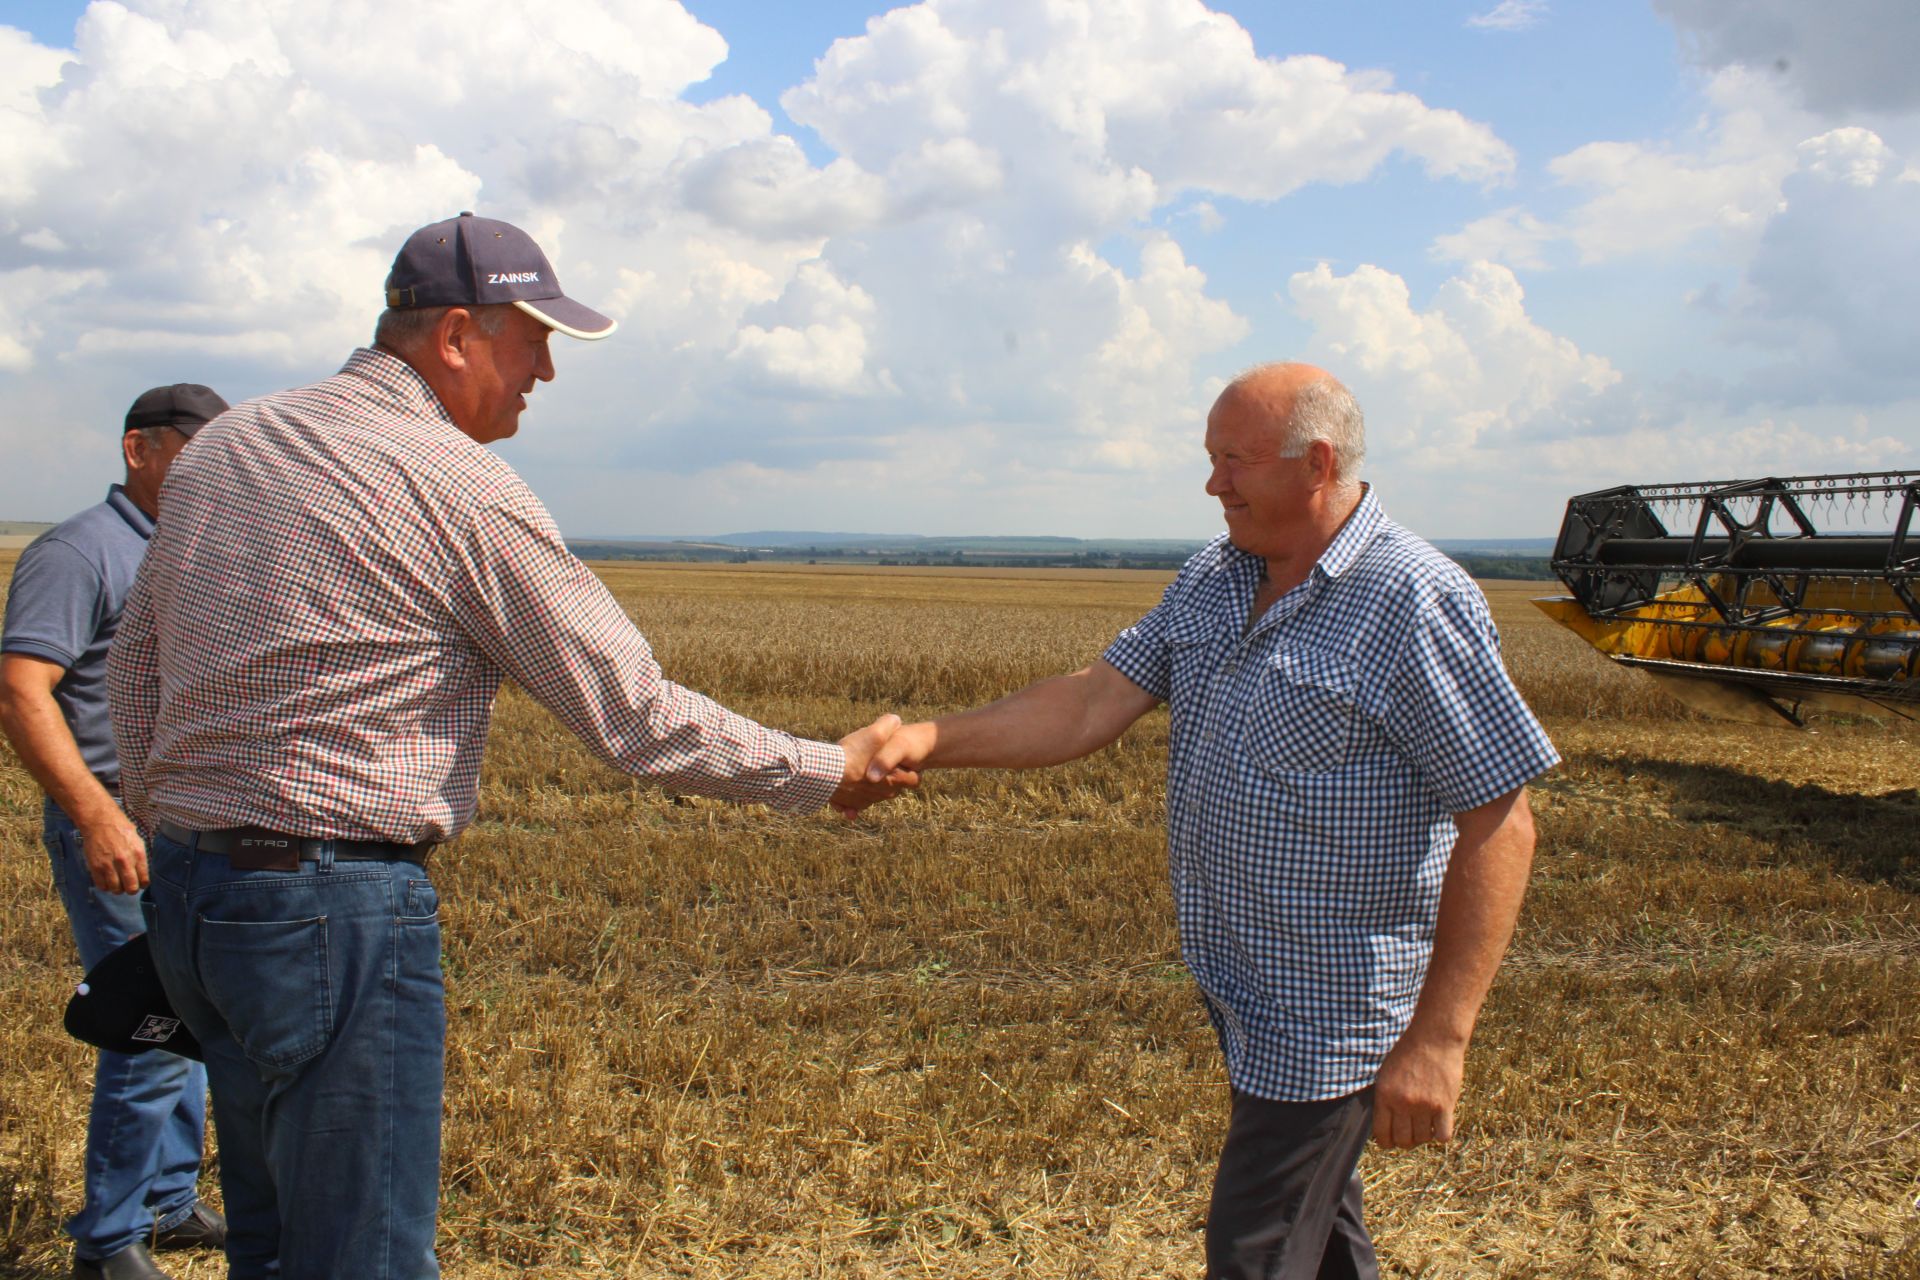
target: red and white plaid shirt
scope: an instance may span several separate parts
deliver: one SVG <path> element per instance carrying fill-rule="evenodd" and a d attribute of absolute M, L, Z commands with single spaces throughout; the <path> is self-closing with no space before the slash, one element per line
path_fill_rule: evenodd
<path fill-rule="evenodd" d="M 158 528 L 126 607 L 107 670 L 125 807 L 146 828 L 157 816 L 193 830 L 251 826 L 307 837 L 409 842 L 451 839 L 472 820 L 492 704 L 503 674 L 511 676 L 612 765 L 678 789 L 800 813 L 823 805 L 843 777 L 842 749 L 768 729 L 664 678 L 646 642 L 597 578 L 568 551 L 545 508 L 506 463 L 459 431 L 423 378 L 396 356 L 362 348 L 330 380 L 242 404 L 203 429 L 170 469 Z"/>

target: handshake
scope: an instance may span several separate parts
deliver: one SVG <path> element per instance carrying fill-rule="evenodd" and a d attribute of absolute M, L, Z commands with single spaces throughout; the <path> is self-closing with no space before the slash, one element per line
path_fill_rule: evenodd
<path fill-rule="evenodd" d="M 897 716 L 887 715 L 840 741 L 846 753 L 846 771 L 830 802 L 845 818 L 918 784 L 920 770 L 929 767 L 1041 768 L 1084 757 L 1113 743 L 1134 722 L 1158 704 L 1158 699 L 1104 660 L 1073 673 L 1044 680 L 981 707 L 922 722 L 903 724 Z"/>
<path fill-rule="evenodd" d="M 839 740 L 847 758 L 843 779 L 828 803 L 847 820 L 853 820 L 865 808 L 896 796 L 920 783 L 919 769 L 931 748 L 930 724 L 903 725 L 900 716 L 887 713 L 865 727 Z"/>

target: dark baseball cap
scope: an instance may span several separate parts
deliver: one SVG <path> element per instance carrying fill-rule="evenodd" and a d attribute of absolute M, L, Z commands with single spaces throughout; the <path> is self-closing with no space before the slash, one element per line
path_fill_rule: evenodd
<path fill-rule="evenodd" d="M 510 303 L 556 331 L 578 339 L 602 339 L 613 332 L 617 322 L 565 296 L 548 259 L 529 235 L 508 223 L 464 213 L 422 228 L 410 235 L 395 259 L 386 284 L 386 301 L 389 308 L 468 306 Z"/>
<path fill-rule="evenodd" d="M 199 1042 L 173 1009 L 155 970 L 146 934 L 139 935 L 106 956 L 90 970 L 69 1001 L 64 1016 L 64 1028 L 76 1038 L 100 1048 L 126 1054 L 139 1054 L 156 1048 L 195 1060 L 203 1057 Z"/>
<path fill-rule="evenodd" d="M 173 427 L 190 438 L 204 425 L 230 408 L 228 402 L 204 385 L 183 383 L 152 388 L 138 396 L 126 414 L 125 427 L 126 432 L 156 427 Z"/>

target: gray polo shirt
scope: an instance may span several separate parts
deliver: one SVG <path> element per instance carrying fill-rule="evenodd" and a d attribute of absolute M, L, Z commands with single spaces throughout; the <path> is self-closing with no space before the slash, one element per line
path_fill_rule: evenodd
<path fill-rule="evenodd" d="M 68 670 L 53 692 L 90 771 L 105 784 L 117 784 L 119 769 L 108 713 L 105 671 L 107 653 L 155 524 L 116 484 L 104 502 L 84 510 L 40 536 L 22 552 L 13 574 L 0 641 L 0 652 L 28 655 L 54 662 Z"/>

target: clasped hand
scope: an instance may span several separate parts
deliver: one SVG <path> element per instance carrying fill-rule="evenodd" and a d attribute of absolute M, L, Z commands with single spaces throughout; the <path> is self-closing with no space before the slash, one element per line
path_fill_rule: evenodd
<path fill-rule="evenodd" d="M 839 741 L 847 757 L 844 776 L 828 802 L 845 818 L 852 820 L 865 808 L 898 795 L 919 784 L 919 772 L 889 762 L 884 768 L 871 768 L 878 753 L 900 728 L 902 723 L 899 715 L 887 714 Z"/>

